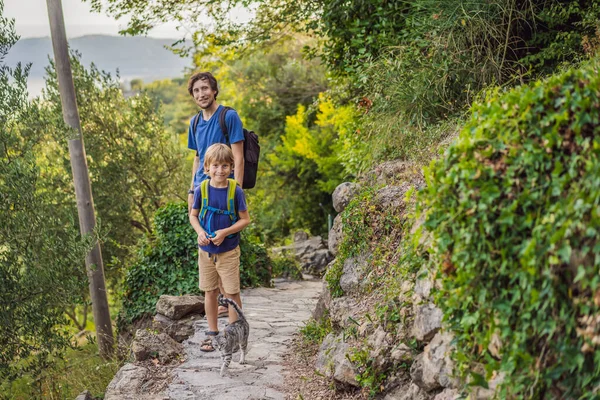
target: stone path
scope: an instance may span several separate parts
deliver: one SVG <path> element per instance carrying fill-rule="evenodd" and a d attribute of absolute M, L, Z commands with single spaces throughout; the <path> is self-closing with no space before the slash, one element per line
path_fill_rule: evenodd
<path fill-rule="evenodd" d="M 287 349 L 293 334 L 301 328 L 311 315 L 322 287 L 322 282 L 318 280 L 310 280 L 289 282 L 278 280 L 275 284 L 275 288 L 257 288 L 242 291 L 243 310 L 250 325 L 249 349 L 246 358 L 247 364 L 241 366 L 238 362 L 240 353 L 234 354 L 227 376 L 221 378 L 219 374 L 221 363 L 219 351 L 205 353 L 200 351 L 200 343 L 205 337 L 204 333 L 208 328 L 205 320 L 196 322 L 196 334 L 184 342 L 187 360 L 171 372 L 173 379 L 165 393 L 167 398 L 177 400 L 242 400 L 285 399 L 281 389 L 283 382 L 282 368 L 283 356 Z M 222 318 L 219 322 L 221 330 L 228 319 Z"/>

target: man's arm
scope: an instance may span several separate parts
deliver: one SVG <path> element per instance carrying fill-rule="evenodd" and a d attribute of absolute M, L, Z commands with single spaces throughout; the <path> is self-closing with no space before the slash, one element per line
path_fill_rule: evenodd
<path fill-rule="evenodd" d="M 243 183 L 244 171 L 244 155 L 243 148 L 245 142 L 241 141 L 239 142 L 231 144 L 231 148 L 233 153 L 234 159 L 234 177 L 241 187 Z"/>
<path fill-rule="evenodd" d="M 190 186 L 190 191 L 194 191 L 194 178 L 197 171 L 200 163 L 198 154 L 196 155 L 194 159 L 192 171 L 192 178 Z M 190 214 L 193 201 L 194 194 L 188 192 L 188 214 Z"/>

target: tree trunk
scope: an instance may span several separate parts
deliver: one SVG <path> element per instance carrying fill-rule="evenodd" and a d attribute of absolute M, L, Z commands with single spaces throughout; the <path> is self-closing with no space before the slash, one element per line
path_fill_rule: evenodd
<path fill-rule="evenodd" d="M 75 189 L 81 235 L 92 234 L 96 223 L 93 201 L 80 122 L 76 100 L 66 36 L 61 0 L 47 0 L 47 5 L 50 23 L 52 41 L 64 121 L 75 130 L 75 137 L 69 140 L 69 151 Z M 99 244 L 97 241 L 86 257 L 86 267 L 89 283 L 89 289 L 100 354 L 104 359 L 112 357 L 114 342 L 106 292 L 103 267 L 103 262 Z"/>

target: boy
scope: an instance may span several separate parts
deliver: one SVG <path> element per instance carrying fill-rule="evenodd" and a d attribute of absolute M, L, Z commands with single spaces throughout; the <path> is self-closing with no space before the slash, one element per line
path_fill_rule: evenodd
<path fill-rule="evenodd" d="M 217 298 L 219 290 L 219 277 L 223 285 L 224 296 L 233 300 L 241 307 L 240 286 L 240 260 L 239 233 L 250 223 L 250 219 L 243 190 L 236 184 L 234 197 L 235 215 L 227 215 L 228 189 L 230 184 L 235 184 L 234 180 L 228 180 L 234 166 L 234 157 L 232 151 L 227 145 L 219 143 L 211 146 L 207 149 L 204 159 L 204 171 L 210 178 L 206 188 L 208 195 L 208 208 L 203 210 L 201 186 L 196 187 L 191 211 L 189 219 L 191 224 L 198 235 L 199 259 L 199 288 L 205 292 L 205 308 L 209 329 L 206 334 L 210 336 L 218 335 L 217 314 L 218 305 Z M 214 351 L 209 337 L 201 346 L 201 350 L 207 352 Z M 229 308 L 229 324 L 238 319 L 234 309 Z"/>

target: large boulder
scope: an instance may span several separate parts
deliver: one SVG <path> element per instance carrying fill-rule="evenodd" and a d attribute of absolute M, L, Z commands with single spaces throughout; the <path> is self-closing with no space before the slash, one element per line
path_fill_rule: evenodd
<path fill-rule="evenodd" d="M 338 214 L 335 218 L 331 230 L 329 231 L 328 242 L 328 248 L 331 254 L 335 257 L 338 253 L 339 247 L 342 241 L 343 237 L 343 226 L 341 214 Z"/>
<path fill-rule="evenodd" d="M 360 188 L 359 184 L 348 182 L 344 182 L 336 187 L 332 195 L 333 206 L 337 213 L 341 213 L 346 207 L 352 199 L 358 192 Z"/>
<path fill-rule="evenodd" d="M 187 339 L 195 333 L 194 323 L 204 318 L 203 314 L 195 313 L 191 313 L 178 320 L 174 320 L 161 314 L 156 314 L 153 320 L 152 328 L 153 328 L 165 333 L 171 337 L 171 338 L 180 343 Z"/>
<path fill-rule="evenodd" d="M 422 353 L 414 361 L 410 371 L 411 377 L 414 383 L 427 392 L 442 388 L 453 388 L 457 386 L 458 382 L 453 376 L 453 372 L 454 364 L 450 358 L 452 335 L 449 333 L 445 332 L 443 333 L 438 333 L 426 347 Z"/>
<path fill-rule="evenodd" d="M 403 183 L 398 186 L 394 186 L 390 185 L 382 188 L 376 193 L 374 199 L 374 203 L 384 209 L 391 209 L 394 211 L 403 211 L 405 207 L 405 196 L 407 192 L 412 186 L 407 183 Z"/>
<path fill-rule="evenodd" d="M 324 340 L 321 345 L 317 357 L 315 368 L 322 374 L 335 380 L 340 383 L 353 386 L 358 386 L 356 379 L 356 370 L 354 366 L 350 361 L 347 356 L 349 348 L 348 344 L 343 341 L 343 334 L 336 336 L 330 333 Z"/>
<path fill-rule="evenodd" d="M 107 387 L 104 398 L 106 400 L 137 400 L 141 399 L 148 400 L 167 400 L 170 398 L 166 395 L 152 394 L 154 387 L 158 386 L 156 380 L 159 379 L 157 374 L 152 372 L 145 366 L 128 363 L 121 368 Z M 168 379 L 167 376 L 162 376 L 162 379 Z"/>
<path fill-rule="evenodd" d="M 161 295 L 156 305 L 156 312 L 165 316 L 173 320 L 178 320 L 190 313 L 204 313 L 204 298 L 201 296 L 193 296 L 189 295 L 181 296 L 177 296 Z"/>
<path fill-rule="evenodd" d="M 448 389 L 445 389 L 434 397 L 433 400 L 457 400 L 461 398 L 460 394 L 457 389 L 452 389 L 446 388 Z"/>
<path fill-rule="evenodd" d="M 443 312 L 431 302 L 426 304 L 414 306 L 414 321 L 411 334 L 415 338 L 420 341 L 428 341 L 438 332 L 441 327 Z"/>
<path fill-rule="evenodd" d="M 304 235 L 295 235 L 295 238 L 300 239 L 291 245 L 274 248 L 270 250 L 275 254 L 292 254 L 299 261 L 302 271 L 302 272 L 313 275 L 321 276 L 324 272 L 329 262 L 333 259 L 333 255 L 329 251 L 327 245 L 320 236 L 311 237 L 303 241 Z"/>
<path fill-rule="evenodd" d="M 172 339 L 171 337 L 164 333 L 157 334 L 150 330 L 147 329 L 143 330 L 138 330 L 135 336 L 132 346 L 132 351 L 134 355 L 135 361 L 140 362 L 152 358 L 157 358 L 162 364 L 166 364 L 174 360 L 184 353 L 183 346 Z"/>
<path fill-rule="evenodd" d="M 328 316 L 329 312 L 329 308 L 332 300 L 331 296 L 327 282 L 323 279 L 323 288 L 320 295 L 314 310 L 312 314 L 313 319 L 319 321 Z"/>
<path fill-rule="evenodd" d="M 397 160 L 392 160 L 383 163 L 377 166 L 372 170 L 364 175 L 361 180 L 369 181 L 371 185 L 394 184 L 398 182 L 407 182 L 416 187 L 420 188 L 424 186 L 425 182 L 422 171 L 418 164 Z"/>

